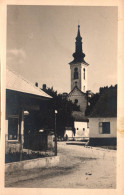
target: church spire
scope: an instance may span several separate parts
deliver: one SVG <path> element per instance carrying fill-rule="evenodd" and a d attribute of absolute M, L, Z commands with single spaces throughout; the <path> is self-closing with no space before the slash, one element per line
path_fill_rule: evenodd
<path fill-rule="evenodd" d="M 87 65 L 88 65 L 85 61 L 84 59 L 85 55 L 82 50 L 82 38 L 80 34 L 80 26 L 78 23 L 78 28 L 76 40 L 75 45 L 75 53 L 73 53 L 74 60 L 69 64 L 76 63 L 81 63 L 82 62 L 86 64 Z"/>
<path fill-rule="evenodd" d="M 80 34 L 80 25 L 78 25 L 78 28 L 77 37 L 81 37 Z"/>

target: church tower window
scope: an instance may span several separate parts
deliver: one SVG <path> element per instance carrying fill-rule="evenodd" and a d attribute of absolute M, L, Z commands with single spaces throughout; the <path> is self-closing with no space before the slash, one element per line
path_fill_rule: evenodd
<path fill-rule="evenodd" d="M 85 67 L 83 70 L 83 77 L 85 81 Z"/>
<path fill-rule="evenodd" d="M 77 104 L 78 102 L 78 100 L 76 98 L 74 103 Z"/>
<path fill-rule="evenodd" d="M 74 71 L 74 79 L 78 79 L 78 68 L 75 68 Z"/>

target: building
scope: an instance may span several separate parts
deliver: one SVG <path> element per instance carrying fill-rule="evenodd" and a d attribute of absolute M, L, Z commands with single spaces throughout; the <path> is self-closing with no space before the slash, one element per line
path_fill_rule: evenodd
<path fill-rule="evenodd" d="M 89 127 L 90 131 L 89 132 L 89 136 L 90 140 L 89 141 L 89 145 L 116 145 L 117 133 L 117 87 L 111 87 L 109 88 L 108 88 L 101 93 L 99 98 L 95 105 L 91 111 L 89 117 Z"/>
<path fill-rule="evenodd" d="M 75 139 L 78 140 L 89 140 L 89 121 L 86 117 L 82 118 L 82 115 L 81 117 L 77 116 L 75 122 L 74 120 L 75 134 Z"/>
<path fill-rule="evenodd" d="M 74 138 L 74 132 L 72 127 L 65 127 L 65 130 L 64 137 L 66 141 L 69 140 L 73 140 Z"/>
<path fill-rule="evenodd" d="M 71 91 L 76 87 L 84 93 L 86 93 L 87 89 L 87 68 L 89 64 L 84 60 L 85 54 L 83 53 L 82 46 L 82 37 L 80 35 L 80 27 L 78 24 L 78 30 L 76 39 L 75 48 L 75 53 L 73 53 L 74 60 L 73 61 L 69 63 L 71 72 Z"/>
<path fill-rule="evenodd" d="M 69 63 L 70 67 L 71 77 L 71 91 L 68 95 L 68 99 L 70 100 L 78 106 L 79 106 L 80 110 L 81 111 L 74 111 L 72 114 L 73 118 L 74 116 L 74 121 L 76 132 L 76 137 L 81 136 L 79 137 L 85 136 L 85 129 L 87 132 L 86 128 L 88 119 L 85 118 L 85 112 L 87 105 L 87 98 L 88 100 L 87 93 L 87 72 L 88 66 L 89 64 L 84 60 L 85 56 L 82 49 L 82 38 L 80 34 L 80 25 L 78 25 L 78 29 L 75 46 L 75 53 L 73 53 L 74 60 L 73 61 Z M 79 117 L 80 119 L 80 126 L 79 123 Z M 78 127 L 79 126 L 81 127 Z"/>
<path fill-rule="evenodd" d="M 45 117 L 47 116 L 49 105 L 52 99 L 51 96 L 50 96 L 28 81 L 21 76 L 8 69 L 7 68 L 6 75 L 6 106 L 5 127 L 5 133 L 6 149 L 6 153 L 11 152 L 18 152 L 24 148 L 32 149 L 38 149 L 39 145 L 42 148 L 46 146 L 51 146 L 52 142 L 50 136 L 51 138 L 52 132 L 51 135 L 45 131 L 45 127 L 43 122 Z M 38 115 L 40 118 L 40 120 L 38 120 Z M 38 140 L 40 136 L 40 140 L 38 142 Z M 35 144 L 38 143 L 37 145 Z"/>

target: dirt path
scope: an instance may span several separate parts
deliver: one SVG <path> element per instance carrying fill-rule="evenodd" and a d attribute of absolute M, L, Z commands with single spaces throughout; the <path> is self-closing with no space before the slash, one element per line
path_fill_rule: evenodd
<path fill-rule="evenodd" d="M 13 176 L 17 177 L 18 172 L 14 174 L 9 177 L 6 177 L 6 187 L 18 187 L 41 188 L 86 188 L 90 189 L 105 188 L 103 189 L 110 188 L 116 188 L 116 151 L 114 150 L 109 150 L 100 148 L 96 148 L 92 147 L 93 148 L 87 148 L 83 146 L 73 145 L 68 145 L 64 142 L 59 142 L 58 145 L 58 154 L 60 157 L 60 162 L 58 166 L 50 168 L 26 171 L 25 171 L 19 174 L 30 174 L 34 175 L 32 179 L 27 180 L 19 181 L 15 183 L 8 184 L 8 180 Z M 39 173 L 38 177 L 35 177 L 35 175 L 37 172 Z"/>

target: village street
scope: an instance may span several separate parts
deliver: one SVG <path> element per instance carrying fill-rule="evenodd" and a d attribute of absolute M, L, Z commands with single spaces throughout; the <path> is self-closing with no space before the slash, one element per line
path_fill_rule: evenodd
<path fill-rule="evenodd" d="M 6 173 L 6 181 L 5 186 L 8 187 L 39 188 L 83 188 L 87 189 L 110 188 L 116 188 L 116 150 L 111 150 L 95 147 L 85 147 L 80 145 L 76 145 L 66 144 L 66 142 L 58 142 L 58 154 L 60 157 L 60 162 L 58 166 L 44 169 L 36 169 L 24 171 L 20 172 L 21 173 L 16 172 L 10 175 Z M 28 179 L 25 178 L 28 174 Z"/>

